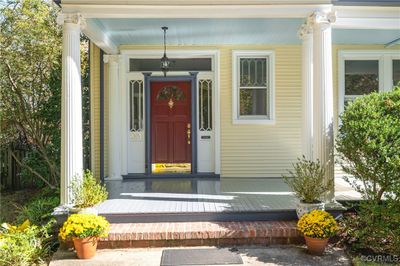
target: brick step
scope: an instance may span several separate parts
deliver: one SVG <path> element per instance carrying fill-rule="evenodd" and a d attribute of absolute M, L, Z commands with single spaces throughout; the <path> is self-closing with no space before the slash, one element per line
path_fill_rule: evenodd
<path fill-rule="evenodd" d="M 161 247 L 184 246 L 221 246 L 244 245 L 292 244 L 303 243 L 303 238 L 297 230 L 295 221 L 257 221 L 237 222 L 184 222 L 150 223 L 112 223 L 109 236 L 101 239 L 98 245 L 99 248 L 121 248 L 144 247 Z"/>

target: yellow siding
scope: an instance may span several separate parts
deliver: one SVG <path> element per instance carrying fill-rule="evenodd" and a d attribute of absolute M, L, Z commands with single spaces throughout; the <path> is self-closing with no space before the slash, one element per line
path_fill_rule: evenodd
<path fill-rule="evenodd" d="M 100 49 L 91 42 L 90 51 L 90 87 L 91 121 L 91 157 L 92 171 L 94 176 L 99 179 L 100 177 Z M 107 80 L 105 75 L 105 132 L 105 174 L 107 173 L 108 147 L 108 113 Z M 105 71 L 106 74 L 106 68 Z"/>

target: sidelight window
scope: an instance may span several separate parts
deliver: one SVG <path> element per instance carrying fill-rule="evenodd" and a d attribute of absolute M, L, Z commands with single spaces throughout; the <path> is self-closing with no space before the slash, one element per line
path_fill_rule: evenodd
<path fill-rule="evenodd" d="M 131 80 L 130 83 L 130 131 L 133 132 L 139 132 L 143 131 L 143 101 L 144 103 L 143 96 L 143 81 L 141 80 Z"/>

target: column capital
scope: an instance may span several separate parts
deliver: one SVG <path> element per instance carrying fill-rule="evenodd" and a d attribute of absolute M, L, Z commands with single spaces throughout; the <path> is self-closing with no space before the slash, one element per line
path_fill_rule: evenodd
<path fill-rule="evenodd" d="M 311 36 L 313 32 L 313 28 L 311 24 L 307 22 L 303 23 L 299 29 L 297 34 L 299 38 L 304 41 L 306 39 Z"/>
<path fill-rule="evenodd" d="M 119 61 L 120 55 L 116 54 L 118 55 L 104 55 L 103 58 L 103 62 L 106 63 L 118 63 Z"/>
<path fill-rule="evenodd" d="M 57 22 L 59 25 L 63 25 L 64 23 L 68 23 L 75 24 L 81 28 L 82 30 L 86 25 L 86 21 L 84 17 L 79 13 L 64 13 L 60 12 L 57 16 Z"/>
<path fill-rule="evenodd" d="M 307 24 L 309 24 L 314 27 L 317 25 L 322 24 L 330 24 L 335 22 L 336 20 L 336 12 L 321 12 L 317 11 L 319 12 L 315 12 L 309 16 L 307 20 Z"/>

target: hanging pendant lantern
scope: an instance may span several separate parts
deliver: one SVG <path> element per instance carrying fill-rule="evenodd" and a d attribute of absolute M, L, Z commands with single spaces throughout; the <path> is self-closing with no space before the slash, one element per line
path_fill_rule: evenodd
<path fill-rule="evenodd" d="M 163 25 L 162 29 L 164 32 L 164 53 L 162 58 L 161 59 L 161 69 L 164 74 L 164 77 L 166 77 L 167 73 L 169 70 L 171 62 L 167 56 L 166 53 L 166 32 L 168 29 L 168 27 L 164 26 Z"/>

